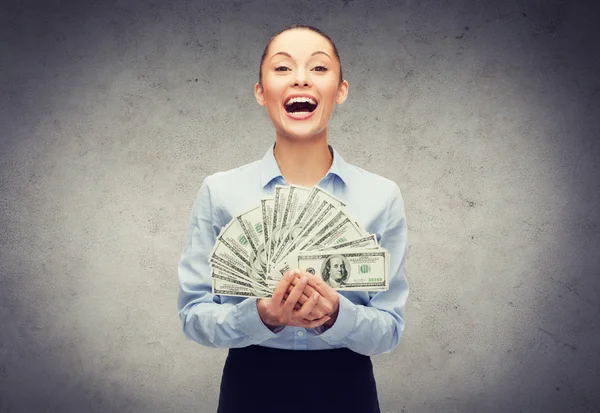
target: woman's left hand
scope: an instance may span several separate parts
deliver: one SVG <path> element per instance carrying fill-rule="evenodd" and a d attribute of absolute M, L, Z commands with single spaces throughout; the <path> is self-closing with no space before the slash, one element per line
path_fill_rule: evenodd
<path fill-rule="evenodd" d="M 294 279 L 288 289 L 286 296 L 290 293 L 296 283 L 304 276 L 308 278 L 308 282 L 305 288 L 305 293 L 309 298 L 316 290 L 321 296 L 316 305 L 305 319 L 310 321 L 318 319 L 328 314 L 332 318 L 324 324 L 328 326 L 333 325 L 337 317 L 339 306 L 339 296 L 338 292 L 318 277 L 306 271 L 299 269 L 299 272 Z M 306 301 L 306 297 L 302 296 L 299 300 L 299 304 L 304 304 L 303 301 Z"/>

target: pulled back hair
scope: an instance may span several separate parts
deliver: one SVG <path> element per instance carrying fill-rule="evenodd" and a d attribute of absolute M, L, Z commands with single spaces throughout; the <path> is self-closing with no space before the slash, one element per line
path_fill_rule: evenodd
<path fill-rule="evenodd" d="M 340 77 L 339 82 L 341 83 L 343 79 L 342 73 L 342 69 L 341 60 L 337 49 L 334 43 L 330 37 L 320 30 L 312 26 L 300 24 L 294 24 L 294 25 L 286 27 L 282 29 L 271 37 L 264 50 L 261 60 L 259 68 L 259 83 L 262 87 L 262 65 L 266 57 L 270 46 L 275 37 L 284 32 L 295 29 L 307 29 L 314 32 L 319 34 L 328 40 L 340 65 Z"/>

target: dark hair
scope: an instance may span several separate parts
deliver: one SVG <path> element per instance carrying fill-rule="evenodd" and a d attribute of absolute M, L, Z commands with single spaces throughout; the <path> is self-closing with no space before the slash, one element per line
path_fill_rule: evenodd
<path fill-rule="evenodd" d="M 271 37 L 264 50 L 261 60 L 259 68 L 259 84 L 263 85 L 262 84 L 262 64 L 263 64 L 270 46 L 275 37 L 284 32 L 295 29 L 307 29 L 319 34 L 328 40 L 331 46 L 340 65 L 340 83 L 343 81 L 342 70 L 341 60 L 337 49 L 334 43 L 330 37 L 320 30 L 312 26 L 300 24 L 294 24 L 294 25 L 286 27 L 282 29 Z"/>

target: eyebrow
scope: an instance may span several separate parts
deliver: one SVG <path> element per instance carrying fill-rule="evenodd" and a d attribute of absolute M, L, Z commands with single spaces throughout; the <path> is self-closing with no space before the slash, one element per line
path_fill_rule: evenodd
<path fill-rule="evenodd" d="M 274 54 L 271 58 L 271 59 L 277 55 L 281 54 L 291 58 L 293 57 L 288 53 L 286 52 L 281 51 L 283 52 L 278 52 Z M 317 54 L 323 54 L 330 58 L 331 60 L 331 57 L 326 53 L 322 51 L 316 51 L 311 54 L 311 57 Z"/>

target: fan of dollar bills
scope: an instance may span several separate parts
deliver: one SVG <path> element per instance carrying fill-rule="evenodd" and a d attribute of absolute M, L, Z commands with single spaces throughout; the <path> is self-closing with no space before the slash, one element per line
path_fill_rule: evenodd
<path fill-rule="evenodd" d="M 349 216 L 344 203 L 320 187 L 307 188 L 294 185 L 276 185 L 273 197 L 260 199 L 260 205 L 233 218 L 219 233 L 210 258 L 213 294 L 248 297 L 270 297 L 276 284 L 289 269 L 300 268 L 318 276 L 337 290 L 372 291 L 388 290 L 389 254 L 385 249 L 379 246 L 375 234 L 369 234 L 353 219 Z"/>

